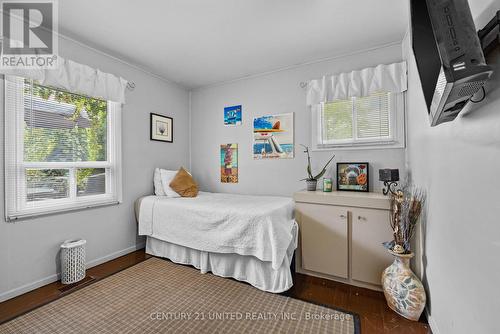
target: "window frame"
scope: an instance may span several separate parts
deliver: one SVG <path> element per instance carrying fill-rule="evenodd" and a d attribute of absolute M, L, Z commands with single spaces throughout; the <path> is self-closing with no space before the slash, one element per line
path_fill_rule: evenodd
<path fill-rule="evenodd" d="M 10 221 L 30 217 L 108 205 L 118 204 L 122 202 L 121 167 L 121 104 L 107 100 L 107 161 L 57 162 L 24 162 L 24 78 L 9 75 L 5 75 L 4 79 L 5 153 L 5 220 Z M 67 198 L 49 199 L 28 205 L 27 194 L 26 169 L 65 169 L 69 170 L 68 181 L 68 190 L 69 194 Z M 82 196 L 77 195 L 76 173 L 79 168 L 102 168 L 106 170 L 105 193 L 101 194 Z"/>
<path fill-rule="evenodd" d="M 405 93 L 390 93 L 389 106 L 389 114 L 390 136 L 382 139 L 378 138 L 355 138 L 357 134 L 357 112 L 355 106 L 354 99 L 352 105 L 352 115 L 353 125 L 352 123 L 353 138 L 344 140 L 333 140 L 327 143 L 323 143 L 322 132 L 323 134 L 323 123 L 322 116 L 324 108 L 324 102 L 311 107 L 311 135 L 312 151 L 319 151 L 344 150 L 369 149 L 384 149 L 405 148 L 406 144 L 406 127 L 405 120 L 406 108 Z"/>

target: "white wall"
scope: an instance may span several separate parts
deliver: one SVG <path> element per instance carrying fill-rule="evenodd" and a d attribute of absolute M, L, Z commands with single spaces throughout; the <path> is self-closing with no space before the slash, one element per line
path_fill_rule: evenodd
<path fill-rule="evenodd" d="M 87 260 L 92 265 L 128 253 L 145 242 L 138 237 L 133 208 L 133 201 L 141 195 L 152 193 L 152 175 L 154 167 L 161 166 L 173 169 L 189 163 L 189 127 L 188 92 L 179 86 L 163 81 L 128 65 L 65 39 L 60 39 L 60 52 L 62 56 L 123 77 L 136 83 L 136 90 L 127 92 L 127 103 L 123 109 L 122 123 L 123 177 L 123 204 L 48 216 L 11 223 L 0 221 L 0 301 L 56 279 L 58 247 L 63 240 L 74 238 L 83 238 L 87 240 Z M 150 141 L 149 136 L 149 112 L 168 115 L 174 118 L 174 144 Z M 3 111 L 0 127 L 1 149 L 3 157 Z M 4 107 L 3 79 L 0 83 L 1 94 L 0 109 Z M 0 186 L 3 190 L 3 162 L 0 166 Z M 0 207 L 0 216 L 4 218 L 3 203 Z M 4 203 L 4 193 L 0 191 L 0 202 Z"/>
<path fill-rule="evenodd" d="M 293 192 L 305 188 L 305 182 L 300 180 L 306 176 L 306 158 L 299 144 L 311 145 L 311 128 L 310 111 L 305 105 L 305 90 L 299 87 L 300 82 L 319 77 L 325 74 L 350 71 L 380 64 L 401 61 L 401 45 L 397 44 L 374 50 L 298 67 L 261 76 L 192 91 L 191 127 L 192 133 L 192 169 L 203 190 L 221 192 L 282 195 L 291 196 Z M 285 113 L 295 112 L 295 158 L 290 160 L 252 160 L 252 128 L 254 116 Z M 386 149 L 384 150 L 336 150 L 334 163 L 342 161 L 359 161 L 371 163 L 371 189 L 379 190 L 381 186 L 378 180 L 378 169 L 384 167 L 399 168 L 404 174 L 404 149 Z M 239 143 L 239 184 L 221 184 L 220 179 L 220 145 L 227 143 Z M 243 109 L 243 126 L 225 127 L 223 123 L 223 107 L 241 104 Z M 312 152 L 313 166 L 316 169 L 328 160 L 333 152 Z M 335 175 L 335 164 L 333 164 L 326 175 Z"/>
<path fill-rule="evenodd" d="M 449 123 L 430 128 L 424 99 L 413 54 L 406 43 L 409 65 L 408 119 L 408 162 L 413 181 L 426 190 L 428 199 L 424 217 L 421 241 L 423 253 L 421 270 L 428 293 L 428 309 L 431 325 L 435 334 L 454 333 L 498 333 L 498 314 L 500 310 L 500 291 L 497 287 L 500 280 L 500 269 L 498 255 L 500 251 L 500 179 L 497 174 L 500 160 L 500 51 L 488 58 L 498 71 L 487 85 L 488 96 L 475 112 Z M 478 28 L 482 27 L 500 7 L 500 1 L 469 1 Z"/>

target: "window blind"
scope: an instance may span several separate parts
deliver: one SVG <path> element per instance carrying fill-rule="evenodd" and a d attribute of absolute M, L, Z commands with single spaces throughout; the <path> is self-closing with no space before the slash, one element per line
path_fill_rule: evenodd
<path fill-rule="evenodd" d="M 6 155 L 6 219 L 10 220 L 34 215 L 118 202 L 121 200 L 120 145 L 120 105 L 116 103 L 72 93 L 37 84 L 33 81 L 6 75 L 5 125 Z"/>
<path fill-rule="evenodd" d="M 341 141 L 350 140 L 353 136 L 353 118 L 352 116 L 353 100 L 340 100 L 333 102 L 324 104 L 323 113 L 323 134 L 322 138 L 324 142 Z"/>
<path fill-rule="evenodd" d="M 377 138 L 381 139 L 390 137 L 389 98 L 389 93 L 377 93 L 367 97 L 355 98 L 354 101 L 354 111 L 356 115 L 356 137 L 359 139 Z"/>
<path fill-rule="evenodd" d="M 393 135 L 392 131 L 392 123 L 395 116 L 392 110 L 393 105 L 391 93 L 384 92 L 380 92 L 364 97 L 358 97 L 345 100 L 338 100 L 321 105 L 318 121 L 320 125 L 320 130 L 317 146 L 346 145 L 363 145 L 369 143 L 385 142 L 390 141 Z"/>

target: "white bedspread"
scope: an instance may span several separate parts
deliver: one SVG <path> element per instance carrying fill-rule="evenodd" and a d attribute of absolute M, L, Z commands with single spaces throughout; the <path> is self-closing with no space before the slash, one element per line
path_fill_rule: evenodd
<path fill-rule="evenodd" d="M 253 196 L 200 192 L 196 198 L 170 198 L 158 196 L 149 196 L 142 199 L 139 215 L 139 234 L 153 237 L 165 241 L 191 248 L 209 252 L 224 253 L 234 253 L 242 255 L 251 255 L 263 261 L 272 262 L 272 268 L 276 270 L 281 266 L 287 250 L 293 238 L 292 230 L 294 225 L 293 213 L 294 205 L 292 198 L 261 196 Z"/>

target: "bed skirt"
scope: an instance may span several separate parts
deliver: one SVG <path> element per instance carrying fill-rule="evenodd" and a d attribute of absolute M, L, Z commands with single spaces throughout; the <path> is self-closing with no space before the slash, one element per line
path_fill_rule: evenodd
<path fill-rule="evenodd" d="M 290 265 L 297 245 L 298 228 L 295 224 L 294 231 L 294 237 L 288 249 L 283 262 L 278 270 L 273 270 L 271 262 L 264 262 L 252 256 L 245 256 L 237 254 L 229 254 L 206 252 L 182 246 L 167 242 L 148 236 L 146 244 L 146 253 L 156 256 L 166 258 L 173 262 L 187 265 L 191 265 L 198 269 L 203 273 L 211 272 L 215 275 L 223 277 L 230 277 L 240 281 L 246 282 L 261 290 L 274 293 L 280 293 L 286 291 L 292 287 L 293 283 Z"/>

